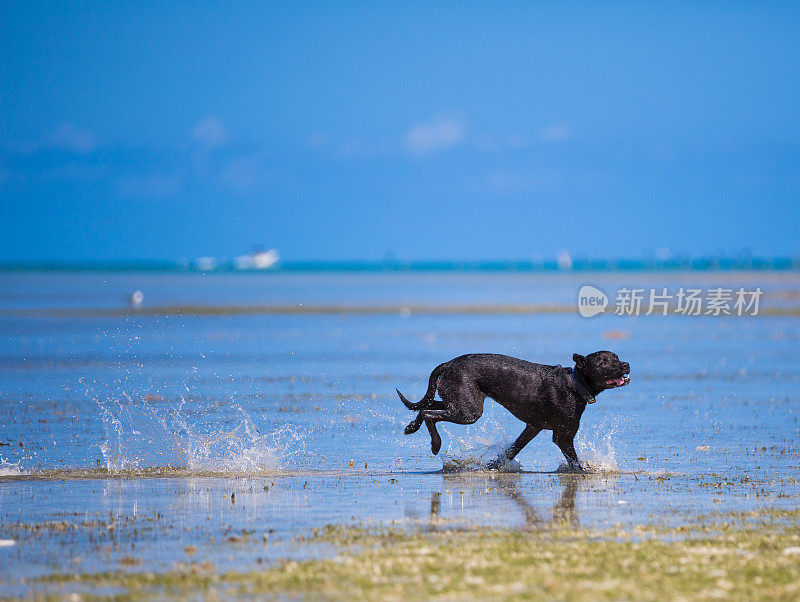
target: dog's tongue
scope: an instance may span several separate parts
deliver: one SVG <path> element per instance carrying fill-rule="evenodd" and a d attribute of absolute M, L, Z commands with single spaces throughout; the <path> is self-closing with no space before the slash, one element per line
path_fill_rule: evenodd
<path fill-rule="evenodd" d="M 613 384 L 617 386 L 622 386 L 625 382 L 623 377 L 620 377 L 620 378 L 607 381 L 609 384 Z"/>

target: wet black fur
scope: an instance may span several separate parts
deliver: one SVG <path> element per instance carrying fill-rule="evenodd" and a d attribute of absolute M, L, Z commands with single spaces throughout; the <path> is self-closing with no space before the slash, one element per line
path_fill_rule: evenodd
<path fill-rule="evenodd" d="M 458 357 L 436 367 L 430 375 L 428 389 L 423 399 L 416 403 L 410 402 L 397 390 L 402 402 L 410 409 L 418 412 L 417 416 L 405 429 L 406 435 L 416 432 L 424 422 L 431 436 L 431 450 L 436 455 L 441 447 L 441 440 L 435 422 L 446 421 L 464 425 L 474 423 L 482 416 L 485 397 L 492 398 L 526 424 L 524 431 L 497 461 L 497 465 L 512 459 L 542 430 L 553 430 L 553 442 L 561 449 L 571 468 L 580 469 L 580 464 L 573 444 L 586 404 L 594 401 L 594 396 L 607 389 L 628 384 L 629 364 L 621 361 L 617 355 L 609 351 L 600 351 L 584 356 L 573 354 L 575 368 L 538 364 L 508 356 L 493 354 L 469 354 Z M 608 380 L 626 378 L 623 385 L 608 384 Z M 434 399 L 437 389 L 442 400 Z"/>

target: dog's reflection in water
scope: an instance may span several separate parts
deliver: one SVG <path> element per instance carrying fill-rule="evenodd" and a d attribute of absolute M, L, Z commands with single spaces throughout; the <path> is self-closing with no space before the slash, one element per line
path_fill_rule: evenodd
<path fill-rule="evenodd" d="M 540 513 L 519 490 L 519 480 L 505 479 L 503 483 L 498 484 L 498 490 L 505 494 L 521 508 L 525 516 L 525 527 L 529 530 L 541 530 L 551 525 L 577 527 L 579 523 L 575 507 L 576 495 L 582 478 L 574 475 L 560 475 L 559 480 L 562 488 L 560 497 L 552 507 L 551 517 L 549 521 L 543 519 Z"/>
<path fill-rule="evenodd" d="M 431 493 L 430 517 L 433 521 L 438 520 L 441 507 L 441 492 L 437 491 Z"/>
<path fill-rule="evenodd" d="M 579 520 L 575 507 L 576 497 L 581 483 L 587 480 L 584 476 L 566 474 L 558 476 L 561 487 L 560 496 L 553 506 L 549 520 L 544 519 L 542 514 L 520 490 L 520 474 L 502 474 L 489 477 L 480 483 L 482 489 L 499 493 L 506 496 L 518 505 L 525 517 L 525 530 L 541 530 L 553 526 L 560 526 L 579 527 Z M 440 519 L 442 491 L 433 491 L 431 495 L 429 521 L 423 531 L 434 531 L 451 528 Z M 452 488 L 465 485 L 463 476 L 445 477 L 445 484 L 450 484 Z M 478 483 L 472 482 L 473 487 Z M 462 482 L 451 482 L 455 480 Z"/>

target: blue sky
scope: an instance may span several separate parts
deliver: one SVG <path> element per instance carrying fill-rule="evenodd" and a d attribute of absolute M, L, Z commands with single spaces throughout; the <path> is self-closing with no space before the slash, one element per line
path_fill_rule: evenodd
<path fill-rule="evenodd" d="M 285 259 L 378 259 L 390 250 L 400 259 L 522 259 L 552 257 L 561 249 L 591 257 L 636 257 L 660 247 L 695 255 L 713 253 L 800 254 L 800 13 L 800 4 L 614 3 L 280 3 L 4 3 L 0 4 L 0 188 L 0 260 L 170 258 L 239 255 L 259 244 L 278 248 Z"/>

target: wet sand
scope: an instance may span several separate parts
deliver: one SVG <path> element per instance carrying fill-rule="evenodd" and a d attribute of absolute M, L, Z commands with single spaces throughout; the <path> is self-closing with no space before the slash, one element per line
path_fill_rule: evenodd
<path fill-rule="evenodd" d="M 2 515 L 3 536 L 15 539 L 16 547 L 5 551 L 3 595 L 102 593 L 106 587 L 131 594 L 164 594 L 164 586 L 180 586 L 172 594 L 187 595 L 211 577 L 247 591 L 298 594 L 304 586 L 286 578 L 286 570 L 327 574 L 325 559 L 348 557 L 356 565 L 396 564 L 398 553 L 409 564 L 403 570 L 417 572 L 420 559 L 437 553 L 482 565 L 495 556 L 489 550 L 514 543 L 528 554 L 558 556 L 567 542 L 571 554 L 588 559 L 600 554 L 596 549 L 622 542 L 657 541 L 676 549 L 659 549 L 659 554 L 676 562 L 688 553 L 683 547 L 731 547 L 729 530 L 753 546 L 765 538 L 782 549 L 800 543 L 800 520 L 796 508 L 800 486 L 795 478 L 753 480 L 746 476 L 694 475 L 648 472 L 579 474 L 470 472 L 460 473 L 371 473 L 357 471 L 228 477 L 163 474 L 148 477 L 56 474 L 1 483 L 3 507 L 27 507 L 23 516 Z M 360 597 L 390 594 L 406 596 L 452 595 L 460 589 L 441 588 L 453 577 L 453 559 L 432 568 L 420 584 L 409 588 L 395 581 L 359 585 Z M 362 568 L 336 572 L 329 594 L 346 595 Z M 608 573 L 602 581 L 622 578 L 623 588 L 610 588 L 610 594 L 633 593 L 630 576 Z M 550 582 L 550 594 L 580 594 L 558 581 Z M 520 576 L 512 571 L 494 578 L 504 588 Z M 733 516 L 773 517 L 740 526 Z M 800 571 L 800 558 L 778 556 L 795 572 Z M 515 532 L 534 536 L 534 544 L 516 540 Z M 587 570 L 584 562 L 566 565 L 566 571 Z M 604 561 L 593 560 L 599 577 Z M 661 562 L 657 553 L 648 553 L 650 562 Z M 536 592 L 529 584 L 517 594 Z M 592 588 L 585 588 L 581 596 L 591 598 Z M 290 561 L 310 564 L 286 565 Z"/>

